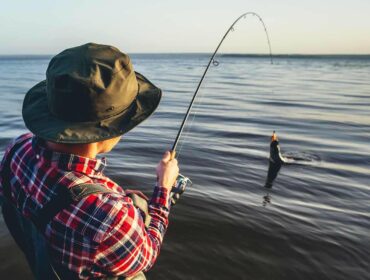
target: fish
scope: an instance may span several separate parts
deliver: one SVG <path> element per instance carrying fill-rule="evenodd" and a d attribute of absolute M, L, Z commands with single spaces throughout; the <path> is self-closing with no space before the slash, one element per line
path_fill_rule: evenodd
<path fill-rule="evenodd" d="M 283 164 L 287 162 L 287 159 L 282 156 L 281 152 L 278 138 L 275 131 L 274 130 L 271 139 L 270 148 L 269 165 L 266 182 L 265 185 L 266 188 L 272 188 L 274 180 L 275 180 Z"/>

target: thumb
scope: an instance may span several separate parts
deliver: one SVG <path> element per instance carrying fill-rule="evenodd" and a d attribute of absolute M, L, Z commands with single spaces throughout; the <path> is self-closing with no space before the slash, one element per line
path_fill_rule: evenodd
<path fill-rule="evenodd" d="M 163 156 L 162 160 L 166 162 L 168 162 L 170 159 L 171 155 L 169 151 L 166 151 Z"/>

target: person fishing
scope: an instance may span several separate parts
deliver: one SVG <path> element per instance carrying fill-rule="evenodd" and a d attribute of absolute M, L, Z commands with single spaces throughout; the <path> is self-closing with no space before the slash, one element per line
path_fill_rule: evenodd
<path fill-rule="evenodd" d="M 169 151 L 164 154 L 156 169 L 157 181 L 149 203 L 142 193 L 125 191 L 122 187 L 104 174 L 105 158 L 97 159 L 97 155 L 111 151 L 123 135 L 149 117 L 156 110 L 161 98 L 161 91 L 142 75 L 134 71 L 129 56 L 111 46 L 90 43 L 65 50 L 51 59 L 46 72 L 46 79 L 30 89 L 24 99 L 22 113 L 26 127 L 31 131 L 16 138 L 7 148 L 0 167 L 0 195 L 4 201 L 2 206 L 3 216 L 11 234 L 24 253 L 36 279 L 145 279 L 144 272 L 152 267 L 158 256 L 168 224 L 171 197 L 170 193 L 179 173 L 178 164 Z"/>

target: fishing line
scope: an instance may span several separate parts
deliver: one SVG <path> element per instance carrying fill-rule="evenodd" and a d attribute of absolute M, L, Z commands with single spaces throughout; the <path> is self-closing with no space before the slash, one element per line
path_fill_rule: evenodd
<path fill-rule="evenodd" d="M 177 154 L 177 159 L 179 159 L 184 144 L 188 138 L 189 135 L 195 119 L 195 117 L 198 113 L 201 107 L 203 98 L 205 94 L 203 93 L 205 92 L 201 92 L 199 98 L 198 96 L 198 101 L 194 108 L 192 113 L 193 115 L 191 119 L 190 123 L 184 133 L 180 145 L 176 154 Z"/>
<path fill-rule="evenodd" d="M 176 157 L 176 150 L 179 140 L 181 136 L 186 122 L 188 118 L 199 90 L 206 75 L 211 64 L 211 63 L 215 66 L 219 65 L 218 61 L 214 59 L 219 49 L 229 33 L 235 30 L 235 26 L 242 18 L 245 19 L 247 15 L 251 15 L 257 17 L 261 23 L 264 29 L 266 36 L 267 41 L 269 48 L 269 52 L 271 63 L 273 65 L 273 60 L 272 56 L 271 45 L 268 32 L 265 24 L 263 20 L 257 13 L 253 12 L 246 12 L 237 18 L 233 23 L 228 29 L 222 38 L 211 57 L 199 82 L 183 120 L 171 150 L 172 152 L 172 157 Z M 195 114 L 194 114 L 190 125 L 188 131 L 189 132 L 191 126 L 195 118 Z M 182 146 L 181 144 L 180 150 L 181 152 Z M 187 133 L 186 136 L 189 134 Z"/>

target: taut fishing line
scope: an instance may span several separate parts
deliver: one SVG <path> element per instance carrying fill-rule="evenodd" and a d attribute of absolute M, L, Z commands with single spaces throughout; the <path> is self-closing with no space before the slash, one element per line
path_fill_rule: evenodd
<path fill-rule="evenodd" d="M 171 150 L 172 152 L 172 157 L 176 157 L 176 151 L 177 145 L 184 129 L 185 124 L 188 118 L 193 106 L 196 97 L 204 79 L 210 67 L 211 63 L 215 66 L 219 66 L 219 62 L 215 58 L 218 51 L 224 41 L 230 32 L 234 31 L 236 25 L 241 19 L 245 19 L 249 15 L 253 16 L 258 18 L 261 23 L 263 27 L 265 32 L 268 45 L 271 64 L 273 64 L 273 60 L 272 56 L 271 45 L 268 32 L 265 24 L 263 20 L 257 13 L 253 12 L 246 12 L 237 18 L 228 29 L 222 38 L 211 57 L 199 82 L 183 120 Z M 188 136 L 189 132 L 194 120 L 197 111 L 195 111 L 186 134 L 185 133 L 184 139 Z M 182 141 L 177 157 L 181 151 L 184 141 Z M 198 109 L 201 107 L 199 105 Z"/>
<path fill-rule="evenodd" d="M 200 92 L 200 96 L 198 96 L 198 102 L 194 105 L 191 120 L 185 131 L 183 135 L 182 140 L 179 147 L 177 153 L 176 151 L 177 159 L 179 159 L 182 149 L 189 135 L 195 119 L 195 117 L 198 113 L 201 107 L 202 101 L 205 94 L 203 93 L 205 92 Z"/>

